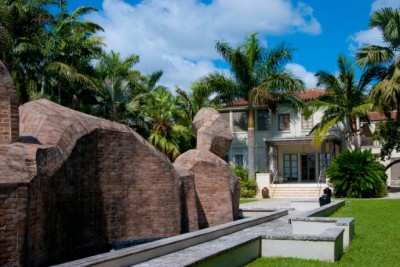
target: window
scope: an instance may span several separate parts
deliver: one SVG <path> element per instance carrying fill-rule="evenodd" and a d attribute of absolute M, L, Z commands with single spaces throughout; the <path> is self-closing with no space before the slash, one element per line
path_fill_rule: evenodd
<path fill-rule="evenodd" d="M 269 130 L 270 115 L 268 111 L 264 110 L 257 110 L 257 130 L 260 131 L 264 131 Z"/>
<path fill-rule="evenodd" d="M 309 119 L 305 119 L 305 118 L 303 115 L 302 117 L 302 130 L 311 130 L 313 127 L 313 120 L 312 115 Z"/>
<path fill-rule="evenodd" d="M 322 168 L 327 168 L 331 166 L 332 164 L 332 154 L 330 153 L 320 153 L 319 156 L 319 169 L 320 171 L 324 169 Z"/>
<path fill-rule="evenodd" d="M 225 155 L 223 159 L 225 159 L 223 160 L 229 164 L 229 155 Z"/>
<path fill-rule="evenodd" d="M 284 159 L 284 178 L 293 179 L 293 180 L 297 180 L 298 176 L 298 165 L 297 154 L 285 154 L 283 155 Z"/>
<path fill-rule="evenodd" d="M 278 114 L 278 130 L 281 131 L 289 131 L 290 129 L 290 114 Z"/>
<path fill-rule="evenodd" d="M 236 132 L 240 132 L 247 131 L 247 117 L 246 112 L 233 112 L 233 131 Z"/>
<path fill-rule="evenodd" d="M 243 167 L 243 155 L 235 155 L 235 166 L 239 167 Z"/>

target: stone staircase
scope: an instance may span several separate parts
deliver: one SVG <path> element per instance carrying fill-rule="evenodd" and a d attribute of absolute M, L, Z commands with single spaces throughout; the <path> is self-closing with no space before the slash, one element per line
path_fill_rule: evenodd
<path fill-rule="evenodd" d="M 324 188 L 328 187 L 327 184 L 310 183 L 294 184 L 282 183 L 284 184 L 275 184 L 270 186 L 269 191 L 270 198 L 277 198 L 310 199 L 317 199 L 324 194 L 323 193 Z"/>

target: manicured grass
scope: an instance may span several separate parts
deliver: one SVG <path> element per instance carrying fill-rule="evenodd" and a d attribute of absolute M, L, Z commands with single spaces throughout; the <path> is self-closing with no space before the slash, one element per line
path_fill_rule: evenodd
<path fill-rule="evenodd" d="M 330 263 L 318 261 L 303 260 L 291 258 L 260 258 L 246 266 L 252 267 L 269 266 L 267 267 L 282 266 L 294 266 L 298 267 L 307 266 L 349 266 L 372 267 L 381 266 L 383 267 L 400 266 L 400 199 L 369 199 L 346 201 L 346 205 L 331 216 L 334 217 L 355 217 L 355 237 L 349 248 L 338 262 Z"/>
<path fill-rule="evenodd" d="M 242 198 L 244 199 L 240 199 L 240 204 L 244 204 L 245 203 L 258 201 L 258 199 L 254 198 Z"/>

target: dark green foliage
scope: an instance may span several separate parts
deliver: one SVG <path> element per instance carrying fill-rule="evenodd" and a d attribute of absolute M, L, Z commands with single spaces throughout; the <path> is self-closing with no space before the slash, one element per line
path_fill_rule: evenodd
<path fill-rule="evenodd" d="M 231 168 L 236 175 L 237 176 L 241 186 L 240 198 L 241 197 L 247 198 L 256 197 L 257 187 L 256 179 L 254 178 L 249 179 L 247 170 L 242 167 L 239 167 L 235 166 Z"/>
<path fill-rule="evenodd" d="M 375 157 L 370 150 L 353 150 L 355 151 L 346 150 L 334 159 L 332 167 L 328 168 L 326 172 L 327 176 L 330 178 L 330 182 L 334 184 L 335 188 L 334 189 L 336 198 L 337 197 L 368 198 L 377 197 L 383 197 L 387 195 L 386 182 L 387 177 L 384 166 L 377 162 Z"/>
<path fill-rule="evenodd" d="M 389 159 L 393 150 L 400 151 L 400 121 L 393 120 L 389 120 L 387 121 L 379 122 L 377 125 L 377 129 L 375 133 L 374 132 L 374 137 L 379 140 L 382 144 L 381 153 L 381 158 L 384 159 L 386 158 Z"/>

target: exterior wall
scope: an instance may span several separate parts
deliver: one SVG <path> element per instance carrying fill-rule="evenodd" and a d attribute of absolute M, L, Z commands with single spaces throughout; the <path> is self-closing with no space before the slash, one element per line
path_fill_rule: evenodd
<path fill-rule="evenodd" d="M 287 107 L 278 107 L 278 108 L 275 114 L 270 115 L 270 126 L 268 130 L 260 131 L 257 126 L 257 113 L 260 110 L 256 110 L 256 119 L 255 124 L 256 129 L 255 134 L 255 155 L 256 169 L 261 172 L 267 172 L 266 159 L 266 151 L 265 140 L 279 141 L 280 140 L 309 138 L 308 135 L 310 130 L 306 130 L 302 129 L 302 120 L 301 113 L 296 112 Z M 228 114 L 224 118 L 229 119 L 231 128 L 233 132 L 233 140 L 230 149 L 227 154 L 230 164 L 235 165 L 235 156 L 242 155 L 243 157 L 243 165 L 247 167 L 247 141 L 248 143 L 247 132 L 243 130 L 239 131 L 233 131 L 235 130 L 233 119 L 233 113 L 238 112 L 243 112 L 246 110 L 243 108 L 234 108 L 231 110 L 222 111 Z M 278 150 L 279 155 L 278 156 L 279 172 L 283 174 L 283 153 L 298 153 L 299 155 L 302 153 L 316 153 L 316 158 L 319 155 L 311 145 L 311 139 L 309 143 L 310 144 L 300 145 L 280 146 Z M 279 114 L 290 114 L 290 131 L 279 131 Z M 315 125 L 321 120 L 322 112 L 316 112 L 312 117 L 313 125 Z"/>

